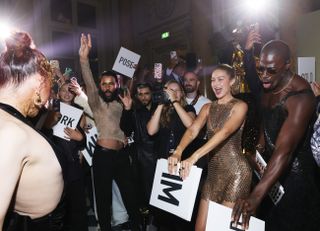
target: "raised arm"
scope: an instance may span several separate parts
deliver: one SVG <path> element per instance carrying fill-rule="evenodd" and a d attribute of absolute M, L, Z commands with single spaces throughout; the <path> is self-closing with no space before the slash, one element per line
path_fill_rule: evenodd
<path fill-rule="evenodd" d="M 7 122 L 6 124 L 2 124 L 0 132 L 0 143 L 1 147 L 0 158 L 0 196 L 1 200 L 0 207 L 0 230 L 3 230 L 3 225 L 4 219 L 11 201 L 22 170 L 25 163 L 26 155 L 23 155 L 26 153 L 24 149 L 26 142 L 28 142 L 28 136 L 20 129 L 14 124 Z"/>
<path fill-rule="evenodd" d="M 147 124 L 147 128 L 148 134 L 152 136 L 152 135 L 156 134 L 159 130 L 160 126 L 160 119 L 162 110 L 164 106 L 165 105 L 162 104 L 158 105 L 154 113 L 151 118 Z"/>
<path fill-rule="evenodd" d="M 176 111 L 184 126 L 187 128 L 192 124 L 196 116 L 194 112 L 187 112 L 182 106 L 179 101 L 175 100 L 177 99 L 176 93 L 173 91 L 169 89 L 164 90 L 168 93 L 170 101 L 171 101 Z"/>
<path fill-rule="evenodd" d="M 89 59 L 88 55 L 92 46 L 91 41 L 91 37 L 89 33 L 87 37 L 83 34 L 81 34 L 79 54 L 80 58 L 80 63 L 82 74 L 83 79 L 86 85 L 88 98 L 89 99 L 89 103 L 92 108 L 96 107 L 100 103 L 99 98 L 98 89 L 94 81 L 92 73 L 90 68 Z"/>
<path fill-rule="evenodd" d="M 202 107 L 202 108 L 199 114 L 195 120 L 190 127 L 188 127 L 183 136 L 180 142 L 173 153 L 168 159 L 168 170 L 170 174 L 172 174 L 176 173 L 177 169 L 177 164 L 181 159 L 182 153 L 187 146 L 197 137 L 200 131 L 203 127 L 206 124 L 211 104 L 207 104 Z"/>
<path fill-rule="evenodd" d="M 191 166 L 197 162 L 200 158 L 208 153 L 215 148 L 225 140 L 238 129 L 243 123 L 246 117 L 246 114 L 248 109 L 247 104 L 243 102 L 240 102 L 235 104 L 231 110 L 227 120 L 224 124 L 222 128 L 217 132 L 215 134 L 210 140 L 200 148 L 193 153 L 189 158 L 181 162 L 181 169 L 184 170 L 180 172 L 180 175 L 184 180 L 189 174 Z"/>
<path fill-rule="evenodd" d="M 315 109 L 315 100 L 313 96 L 305 94 L 293 96 L 286 101 L 288 116 L 284 122 L 278 135 L 273 153 L 265 171 L 259 183 L 254 189 L 248 198 L 237 201 L 234 207 L 232 218 L 234 221 L 238 221 L 241 214 L 246 214 L 244 221 L 244 227 L 247 228 L 249 223 L 250 215 L 254 214 L 257 208 L 270 189 L 284 172 L 287 168 L 292 158 L 292 154 L 303 137 Z"/>

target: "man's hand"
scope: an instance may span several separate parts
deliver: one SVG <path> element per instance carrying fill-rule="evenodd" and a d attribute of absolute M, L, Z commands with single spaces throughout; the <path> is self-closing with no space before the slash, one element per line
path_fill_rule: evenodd
<path fill-rule="evenodd" d="M 92 47 L 91 39 L 91 35 L 89 33 L 87 36 L 82 33 L 81 35 L 80 42 L 79 55 L 81 59 L 88 59 L 88 57 L 90 50 Z"/>
<path fill-rule="evenodd" d="M 249 31 L 245 46 L 245 50 L 251 50 L 253 47 L 255 43 L 260 44 L 261 44 L 262 41 L 261 36 L 260 34 L 253 29 L 249 29 L 251 30 Z"/>
<path fill-rule="evenodd" d="M 239 220 L 241 215 L 242 215 L 242 220 L 243 228 L 247 230 L 249 227 L 249 223 L 251 215 L 254 215 L 260 203 L 260 202 L 257 198 L 250 195 L 250 196 L 245 199 L 238 199 L 233 208 L 232 214 L 232 218 L 231 218 L 233 223 L 237 224 Z"/>
<path fill-rule="evenodd" d="M 132 99 L 130 93 L 130 91 L 129 90 L 125 90 L 124 92 L 124 96 L 122 97 L 119 93 L 119 97 L 122 102 L 124 106 L 125 111 L 126 110 L 130 110 L 132 106 Z"/>

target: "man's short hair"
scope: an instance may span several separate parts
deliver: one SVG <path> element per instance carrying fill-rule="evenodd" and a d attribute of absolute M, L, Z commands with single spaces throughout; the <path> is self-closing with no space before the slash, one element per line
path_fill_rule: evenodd
<path fill-rule="evenodd" d="M 152 91 L 152 88 L 150 84 L 146 82 L 140 82 L 142 83 L 137 83 L 136 86 L 136 91 L 138 91 L 138 89 L 147 88 L 151 89 L 149 90 Z"/>
<path fill-rule="evenodd" d="M 104 76 L 110 76 L 114 77 L 115 81 L 117 81 L 117 73 L 111 70 L 107 70 L 109 71 L 103 71 L 100 75 L 100 79 Z"/>

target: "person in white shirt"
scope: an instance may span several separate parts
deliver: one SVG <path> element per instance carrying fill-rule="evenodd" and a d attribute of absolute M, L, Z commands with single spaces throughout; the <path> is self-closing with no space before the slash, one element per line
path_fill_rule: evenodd
<path fill-rule="evenodd" d="M 200 94 L 199 88 L 200 82 L 199 77 L 193 72 L 186 72 L 184 75 L 184 79 L 183 84 L 186 95 L 186 98 L 187 104 L 191 105 L 195 108 L 196 112 L 197 116 L 198 115 L 202 107 L 206 104 L 211 102 L 212 101 Z"/>

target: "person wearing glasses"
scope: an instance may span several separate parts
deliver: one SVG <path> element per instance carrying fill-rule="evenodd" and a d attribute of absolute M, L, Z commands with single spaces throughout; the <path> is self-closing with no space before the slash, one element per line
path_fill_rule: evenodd
<path fill-rule="evenodd" d="M 185 131 L 194 121 L 196 114 L 194 107 L 186 103 L 186 101 L 182 86 L 176 80 L 169 80 L 164 86 L 164 99 L 160 102 L 148 123 L 147 124 L 147 130 L 149 135 L 152 136 L 156 135 L 154 147 L 156 147 L 154 151 L 157 158 L 164 158 L 166 159 L 172 154 Z M 159 211 L 155 216 L 156 221 L 155 222 L 160 230 L 190 230 L 186 227 L 190 226 L 191 223 L 185 222 L 181 219 L 179 219 L 175 216 L 168 213 Z M 186 158 L 188 154 L 185 152 L 182 158 Z M 186 228 L 181 229 L 185 224 Z"/>
<path fill-rule="evenodd" d="M 261 133 L 258 142 L 257 149 L 262 155 L 267 163 L 267 167 L 264 171 L 261 179 L 248 197 L 238 200 L 233 209 L 232 220 L 236 223 L 242 214 L 244 229 L 248 228 L 250 216 L 258 212 L 257 216 L 266 221 L 266 231 L 283 230 L 319 230 L 320 222 L 320 198 L 319 171 L 313 158 L 310 146 L 311 119 L 315 112 L 315 98 L 308 82 L 290 70 L 290 50 L 287 44 L 279 40 L 273 40 L 264 45 L 261 52 L 258 72 L 263 88 L 261 105 L 262 115 Z M 279 181 L 284 188 L 284 194 L 281 200 L 275 206 L 267 196 L 272 186 Z"/>

